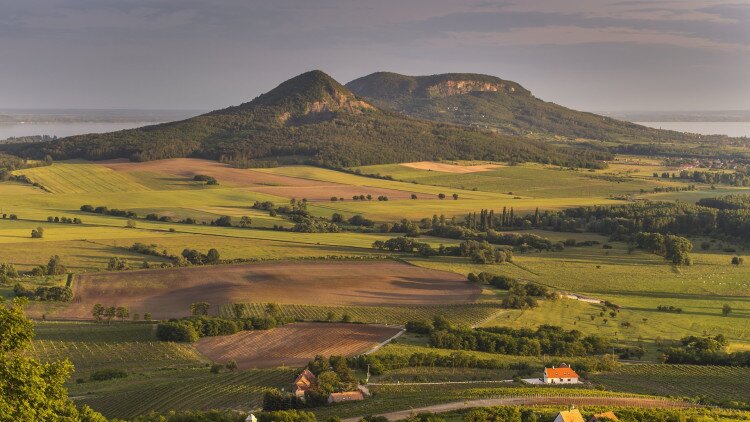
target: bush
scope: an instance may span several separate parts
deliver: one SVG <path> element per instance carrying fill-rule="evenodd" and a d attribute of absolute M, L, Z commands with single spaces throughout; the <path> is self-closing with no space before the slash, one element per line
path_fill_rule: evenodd
<path fill-rule="evenodd" d="M 96 371 L 90 375 L 90 380 L 95 381 L 104 381 L 113 379 L 124 378 L 128 376 L 127 372 L 119 369 L 104 369 Z"/>
<path fill-rule="evenodd" d="M 156 337 L 162 341 L 185 342 L 196 342 L 199 338 L 198 332 L 192 325 L 182 322 L 165 322 L 157 325 Z"/>

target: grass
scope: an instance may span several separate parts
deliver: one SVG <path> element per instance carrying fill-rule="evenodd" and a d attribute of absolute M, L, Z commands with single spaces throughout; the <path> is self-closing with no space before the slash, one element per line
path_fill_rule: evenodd
<path fill-rule="evenodd" d="M 611 390 L 676 397 L 705 397 L 716 402 L 735 401 L 750 403 L 750 390 L 748 382 L 750 375 L 750 368 L 709 366 L 647 364 L 643 365 L 623 365 L 614 372 L 599 374 L 592 377 L 591 381 L 604 386 Z"/>

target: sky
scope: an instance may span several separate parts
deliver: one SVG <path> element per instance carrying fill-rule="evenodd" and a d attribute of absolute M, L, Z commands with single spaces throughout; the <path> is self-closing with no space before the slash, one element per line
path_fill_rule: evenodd
<path fill-rule="evenodd" d="M 301 72 L 319 68 L 343 83 L 379 70 L 418 75 L 452 72 L 472 72 L 488 74 L 519 82 L 539 98 L 581 110 L 709 110 L 750 109 L 750 0 L 264 0 L 0 0 L 0 108 L 110 108 L 213 109 L 246 102 Z"/>

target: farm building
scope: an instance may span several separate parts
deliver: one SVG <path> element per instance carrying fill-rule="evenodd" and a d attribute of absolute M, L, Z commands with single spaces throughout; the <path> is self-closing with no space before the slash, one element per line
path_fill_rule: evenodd
<path fill-rule="evenodd" d="M 331 393 L 328 398 L 328 403 L 336 403 L 354 401 L 359 401 L 364 400 L 364 395 L 362 391 L 347 391 L 349 392 Z"/>
<path fill-rule="evenodd" d="M 554 420 L 554 422 L 585 422 L 584 418 L 578 409 L 572 408 L 567 411 L 563 411 L 559 412 L 557 416 Z"/>
<path fill-rule="evenodd" d="M 316 376 L 312 372 L 305 368 L 297 377 L 292 385 L 292 392 L 295 396 L 300 398 L 304 398 L 306 391 L 310 389 L 316 380 Z"/>
<path fill-rule="evenodd" d="M 619 420 L 612 410 L 607 412 L 599 413 L 592 416 L 589 420 L 589 422 L 610 421 L 619 421 Z"/>
<path fill-rule="evenodd" d="M 545 368 L 543 378 L 544 384 L 568 384 L 579 383 L 579 375 L 571 368 L 566 364 L 562 363 L 559 367 Z"/>

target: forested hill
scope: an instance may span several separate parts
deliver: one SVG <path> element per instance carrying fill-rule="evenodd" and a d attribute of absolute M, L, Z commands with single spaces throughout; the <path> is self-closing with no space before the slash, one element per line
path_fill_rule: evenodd
<path fill-rule="evenodd" d="M 392 111 L 382 110 L 357 97 L 349 90 L 321 71 L 311 71 L 293 78 L 249 102 L 180 121 L 109 133 L 68 137 L 46 143 L 1 145 L 0 149 L 23 157 L 42 158 L 48 154 L 55 159 L 85 158 L 94 160 L 124 158 L 140 161 L 179 157 L 200 157 L 238 164 L 258 165 L 261 161 L 302 162 L 333 167 L 438 159 L 469 159 L 531 161 L 578 166 L 597 166 L 595 161 L 608 158 L 608 153 L 560 148 L 538 141 L 492 133 L 488 131 L 456 125 L 414 119 Z"/>
<path fill-rule="evenodd" d="M 557 136 L 607 141 L 634 141 L 695 140 L 694 136 L 678 132 L 658 130 L 594 114 L 574 110 L 536 98 L 526 89 L 517 83 L 486 75 L 477 74 L 455 73 L 426 76 L 409 76 L 387 72 L 377 72 L 349 82 L 346 86 L 353 92 L 380 107 L 394 110 L 413 117 L 444 122 L 450 122 L 485 128 L 492 128 L 509 135 L 526 136 Z"/>

